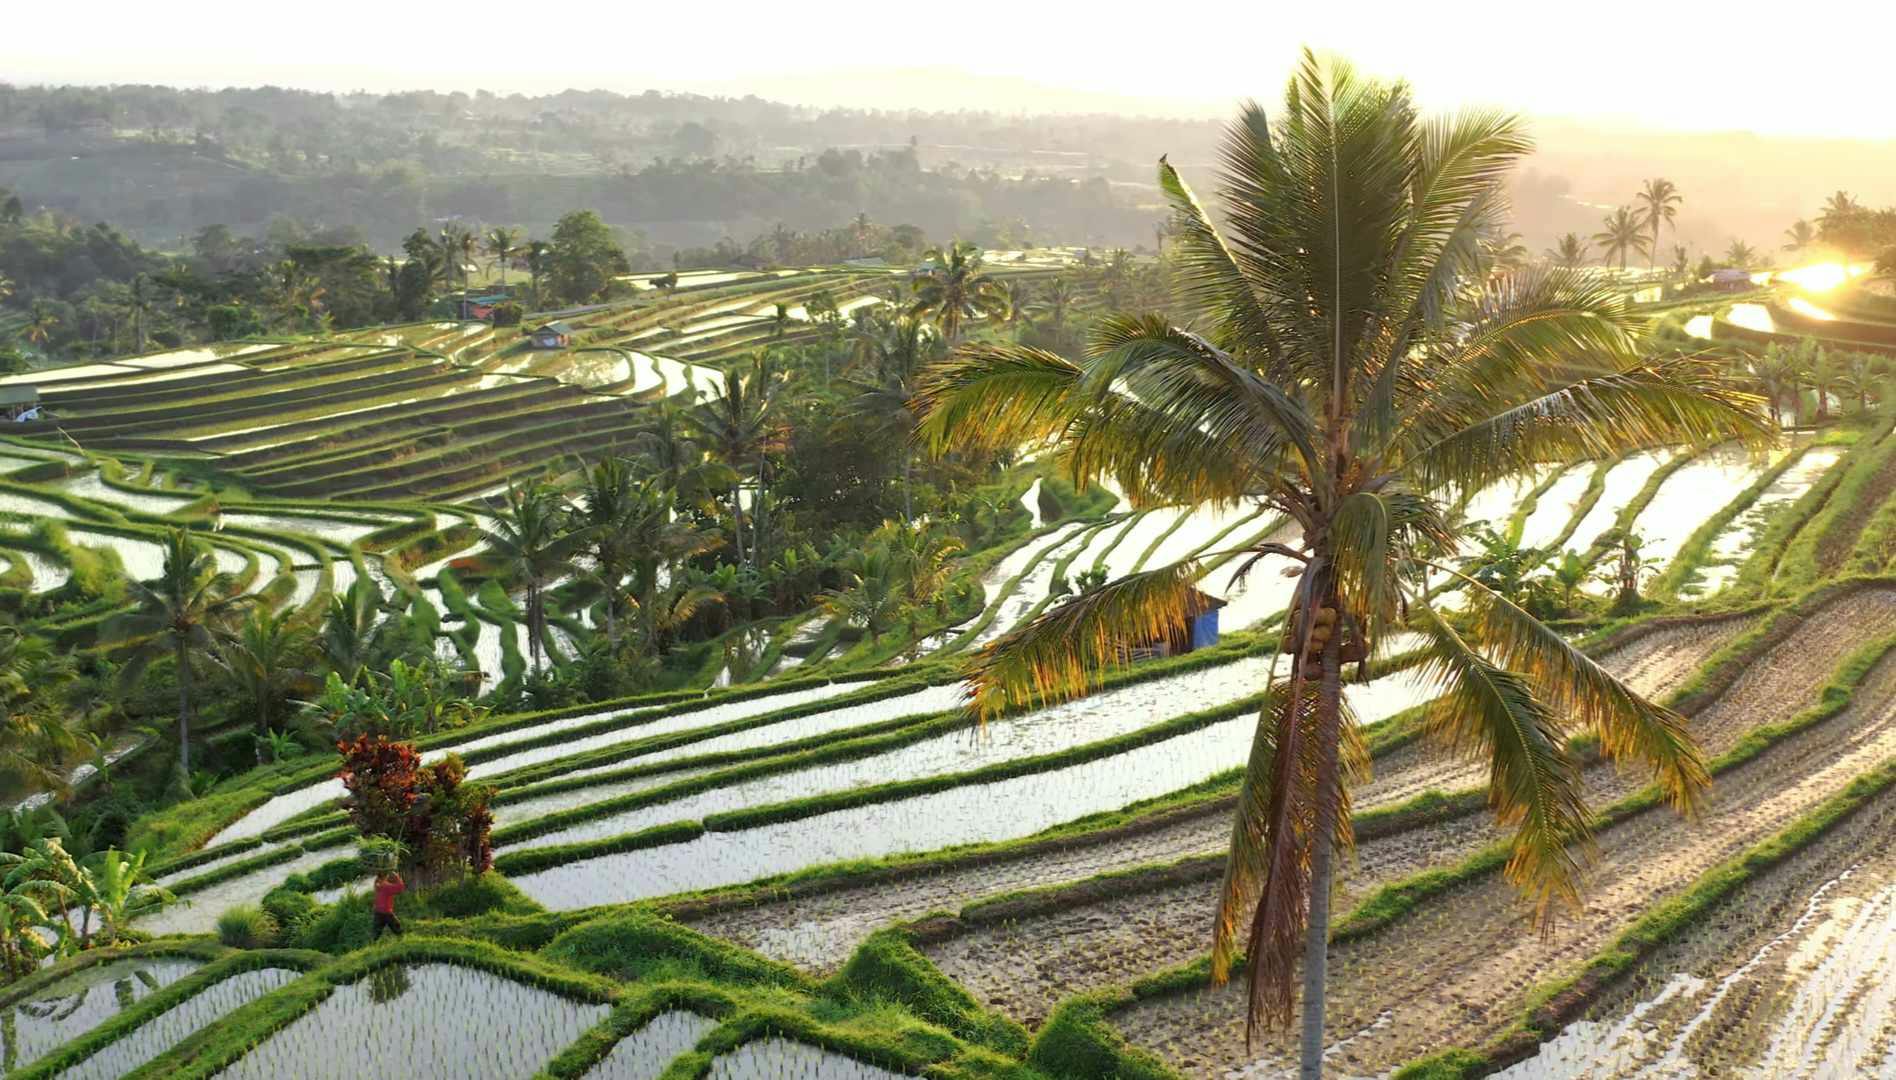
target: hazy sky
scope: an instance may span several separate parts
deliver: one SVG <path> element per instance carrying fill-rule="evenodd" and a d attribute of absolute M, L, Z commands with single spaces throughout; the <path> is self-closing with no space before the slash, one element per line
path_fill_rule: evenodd
<path fill-rule="evenodd" d="M 1543 0 L 1433 4 L 1411 0 L 1292 4 L 1277 0 L 1201 0 L 1197 3 L 970 0 L 944 4 L 825 0 L 797 5 L 739 0 L 702 3 L 557 0 L 537 4 L 336 0 L 310 5 L 261 5 L 252 0 L 23 0 L 10 6 L 0 48 L 0 80 L 20 82 L 153 82 L 197 86 L 273 84 L 337 90 L 422 88 L 511 91 L 687 89 L 866 107 L 997 107 L 1039 112 L 1082 108 L 1224 116 L 1238 96 L 1276 96 L 1301 44 L 1340 52 L 1373 72 L 1406 76 L 1425 105 L 1498 104 L 1539 115 L 1597 118 L 1669 129 L 1896 138 L 1888 44 L 1896 30 L 1896 4 L 1861 1 L 1797 6 L 1740 2 L 1548 3 Z"/>

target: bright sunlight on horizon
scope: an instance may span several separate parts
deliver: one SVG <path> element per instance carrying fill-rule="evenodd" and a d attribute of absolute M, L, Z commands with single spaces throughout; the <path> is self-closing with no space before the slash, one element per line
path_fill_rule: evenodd
<path fill-rule="evenodd" d="M 483 0 L 452 8 L 339 0 L 294 25 L 258 25 L 251 6 L 231 0 L 192 0 L 188 18 L 100 18 L 112 9 L 139 11 L 123 0 L 103 4 L 29 6 L 11 13 L 12 31 L 0 45 L 0 82 L 222 86 L 274 85 L 334 91 L 421 89 L 541 93 L 572 89 L 689 91 L 858 108 L 987 109 L 1008 112 L 1104 112 L 1225 118 L 1238 98 L 1274 98 L 1302 46 L 1338 51 L 1371 75 L 1408 78 L 1427 109 L 1493 104 L 1545 118 L 1572 118 L 1659 129 L 1876 139 L 1896 138 L 1896 112 L 1888 109 L 1885 45 L 1895 17 L 1887 8 L 1861 4 L 1857 31 L 1839 35 L 1830 20 L 1754 19 L 1739 6 L 1698 2 L 1651 6 L 1621 19 L 1587 7 L 1477 2 L 1442 11 L 1383 0 L 1354 5 L 1287 7 L 1221 0 L 1193 6 L 1186 20 L 1159 6 L 1117 5 L 1109 17 L 1074 18 L 1068 5 L 969 0 L 953 19 L 922 18 L 861 0 L 827 3 L 816 18 L 740 1 L 712 23 L 695 5 L 622 5 L 582 0 L 534 8 L 534 24 L 496 52 L 490 28 L 521 23 L 519 8 Z M 362 49 L 365 33 L 385 45 Z"/>

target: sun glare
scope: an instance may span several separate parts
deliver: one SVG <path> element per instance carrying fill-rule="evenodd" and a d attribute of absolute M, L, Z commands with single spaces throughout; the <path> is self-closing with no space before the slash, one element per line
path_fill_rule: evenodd
<path fill-rule="evenodd" d="M 1775 274 L 1776 279 L 1789 282 L 1807 292 L 1815 293 L 1829 291 L 1869 271 L 1871 267 L 1865 263 L 1845 264 L 1830 260 Z"/>
<path fill-rule="evenodd" d="M 1827 321 L 1834 321 L 1835 317 L 1832 313 L 1818 306 L 1801 296 L 1793 296 L 1786 299 L 1786 305 L 1790 310 L 1810 318 Z"/>

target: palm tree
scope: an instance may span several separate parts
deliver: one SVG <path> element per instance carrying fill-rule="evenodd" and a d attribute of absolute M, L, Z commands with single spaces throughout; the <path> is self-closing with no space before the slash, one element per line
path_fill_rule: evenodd
<path fill-rule="evenodd" d="M 1800 254 L 1814 245 L 1817 240 L 1816 229 L 1806 220 L 1800 219 L 1785 231 L 1786 243 L 1782 246 L 1785 251 L 1795 254 Z"/>
<path fill-rule="evenodd" d="M 1827 230 L 1842 223 L 1862 209 L 1851 194 L 1842 190 L 1837 190 L 1827 197 L 1818 217 L 1818 224 L 1821 229 Z"/>
<path fill-rule="evenodd" d="M 146 350 L 148 320 L 153 308 L 153 304 L 147 275 L 140 273 L 135 275 L 129 287 L 127 306 L 133 326 L 135 352 L 142 353 Z"/>
<path fill-rule="evenodd" d="M 499 284 L 505 288 L 508 260 L 520 251 L 518 230 L 508 227 L 495 227 L 489 231 L 485 239 L 485 246 L 500 274 Z"/>
<path fill-rule="evenodd" d="M 1628 252 L 1646 253 L 1648 243 L 1643 231 L 1644 225 L 1636 213 L 1627 207 L 1621 206 L 1603 219 L 1603 229 L 1592 237 L 1593 242 L 1602 246 L 1604 258 L 1609 262 L 1617 258 L 1622 273 L 1626 268 Z"/>
<path fill-rule="evenodd" d="M 720 601 L 716 594 L 688 583 L 683 567 L 686 560 L 721 547 L 722 537 L 693 527 L 689 518 L 673 514 L 675 494 L 655 478 L 635 482 L 627 492 L 619 525 L 627 555 L 626 566 L 642 644 L 648 653 L 658 653 L 665 633 L 705 604 Z"/>
<path fill-rule="evenodd" d="M 1636 198 L 1640 206 L 1640 213 L 1651 233 L 1649 252 L 1656 257 L 1662 227 L 1672 223 L 1682 198 L 1673 182 L 1663 178 L 1654 178 L 1646 181 Z"/>
<path fill-rule="evenodd" d="M 375 652 L 377 629 L 385 600 L 378 587 L 367 577 L 357 576 L 343 593 L 330 595 L 319 638 L 319 647 L 325 666 L 349 685 L 354 685 L 371 663 Z"/>
<path fill-rule="evenodd" d="M 258 763 L 266 762 L 267 737 L 276 730 L 275 718 L 278 708 L 297 694 L 311 694 L 321 686 L 313 667 L 319 652 L 315 633 L 291 610 L 276 611 L 266 608 L 253 608 L 235 636 L 220 642 L 215 654 L 255 718 Z"/>
<path fill-rule="evenodd" d="M 1859 413 L 1867 411 L 1872 397 L 1879 393 L 1882 383 L 1882 374 L 1878 368 L 1879 358 L 1872 354 L 1856 352 L 1847 354 L 1843 369 L 1836 380 L 1839 393 L 1848 398 L 1854 399 Z"/>
<path fill-rule="evenodd" d="M 1548 260 L 1556 265 L 1569 270 L 1576 269 L 1584 264 L 1589 253 L 1589 247 L 1576 233 L 1568 232 L 1558 240 L 1555 247 L 1547 250 L 1545 254 Z"/>
<path fill-rule="evenodd" d="M 1751 268 L 1757 260 L 1757 253 L 1754 248 L 1740 240 L 1734 238 L 1727 250 L 1724 257 L 1727 264 L 1732 267 L 1747 270 Z"/>
<path fill-rule="evenodd" d="M 1489 275 L 1504 275 L 1525 268 L 1531 257 L 1527 249 L 1521 242 L 1521 235 L 1498 225 L 1484 231 L 1478 241 L 1481 254 L 1481 264 Z"/>
<path fill-rule="evenodd" d="M 178 693 L 179 777 L 189 778 L 189 739 L 192 710 L 192 668 L 197 656 L 209 654 L 253 597 L 240 593 L 234 576 L 217 570 L 211 551 L 184 529 L 173 529 L 164 542 L 163 569 L 156 580 L 128 582 L 129 611 L 110 618 L 101 628 L 101 642 L 126 652 L 119 674 L 121 688 L 133 686 L 152 662 L 167 656 L 173 660 Z"/>
<path fill-rule="evenodd" d="M 567 527 L 568 514 L 560 493 L 539 484 L 521 488 L 509 486 L 505 510 L 491 518 L 494 527 L 485 532 L 487 555 L 507 577 L 524 584 L 529 653 L 535 673 L 543 669 L 546 622 L 544 592 L 548 584 L 572 570 L 575 551 L 584 538 L 582 534 Z"/>
<path fill-rule="evenodd" d="M 727 374 L 721 393 L 685 411 L 680 417 L 689 433 L 727 469 L 734 524 L 734 545 L 740 564 L 747 558 L 744 536 L 743 478 L 747 472 L 755 478 L 756 508 L 762 516 L 767 479 L 766 456 L 778 443 L 775 408 L 780 383 L 768 355 L 760 352 L 754 356 L 748 372 L 734 371 Z M 764 560 L 760 549 L 764 534 L 762 521 L 754 521 L 749 557 L 753 565 L 761 565 Z"/>
<path fill-rule="evenodd" d="M 970 345 L 923 376 L 920 436 L 938 453 L 956 445 L 994 451 L 1050 442 L 1077 483 L 1112 476 L 1136 506 L 1265 504 L 1301 529 L 1301 544 L 1260 543 L 1247 554 L 1283 558 L 1299 576 L 1282 646 L 1293 657 L 1288 680 L 1269 686 L 1236 816 L 1214 932 L 1213 978 L 1248 953 L 1251 1022 L 1288 1022 L 1302 953 L 1302 1074 L 1320 1074 L 1333 842 L 1350 840 L 1342 805 L 1361 755 L 1359 735 L 1341 703 L 1343 662 L 1370 655 L 1408 620 L 1425 638 L 1438 691 L 1430 728 L 1490 762 L 1489 802 L 1516 831 L 1507 876 L 1541 903 L 1577 897 L 1573 843 L 1585 841 L 1589 823 L 1564 721 L 1592 729 L 1612 755 L 1648 762 L 1676 806 L 1690 806 L 1709 778 L 1680 716 L 1642 699 L 1508 599 L 1467 581 L 1465 617 L 1453 626 L 1430 607 L 1422 583 L 1441 570 L 1422 553 L 1455 545 L 1436 494 L 1476 491 L 1538 463 L 1614 456 L 1628 447 L 1731 438 L 1768 443 L 1753 397 L 1731 388 L 1706 358 L 1642 359 L 1636 318 L 1617 291 L 1558 271 L 1529 272 L 1476 290 L 1475 239 L 1501 212 L 1501 178 L 1530 145 L 1512 118 L 1490 113 L 1424 124 L 1401 85 L 1380 84 L 1306 53 L 1275 126 L 1253 104 L 1231 128 L 1223 156 L 1228 240 L 1164 158 L 1158 179 L 1174 208 L 1176 301 L 1196 330 L 1179 330 L 1157 317 L 1112 316 L 1099 323 L 1081 362 L 1022 346 Z M 1185 620 L 1199 566 L 1190 560 L 1131 575 L 1063 603 L 986 647 L 968 673 L 976 713 L 1081 693 L 1124 657 L 1124 643 Z"/>
<path fill-rule="evenodd" d="M 52 330 L 60 325 L 60 321 L 49 304 L 40 300 L 35 300 L 30 307 L 30 319 L 23 332 L 27 341 L 37 346 L 44 347 L 50 339 Z"/>
<path fill-rule="evenodd" d="M 939 344 L 927 324 L 905 315 L 875 335 L 870 335 L 865 350 L 862 376 L 845 381 L 854 394 L 850 413 L 886 427 L 895 435 L 903 451 L 903 520 L 913 520 L 912 481 L 915 454 L 912 437 L 917 420 L 912 403 L 916 377 Z"/>
<path fill-rule="evenodd" d="M 1794 411 L 1799 409 L 1798 376 L 1789 353 L 1778 345 L 1769 345 L 1762 353 L 1749 359 L 1746 366 L 1749 379 L 1764 399 L 1774 426 L 1782 426 L 1782 414 L 1781 403 L 1787 399 L 1791 401 Z"/>
<path fill-rule="evenodd" d="M 75 730 L 69 719 L 69 710 L 58 694 L 61 688 L 73 682 L 77 673 L 71 657 L 55 654 L 43 637 L 24 635 L 17 627 L 0 627 L 0 773 L 32 786 L 55 791 L 66 791 L 69 778 L 65 766 L 72 753 L 81 747 L 84 736 Z"/>
<path fill-rule="evenodd" d="M 550 242 L 535 239 L 528 242 L 526 246 L 526 255 L 535 307 L 544 307 L 541 298 L 541 279 L 548 265 L 552 249 Z"/>
<path fill-rule="evenodd" d="M 607 458 L 596 463 L 589 472 L 581 497 L 581 509 L 577 523 L 585 530 L 586 543 L 592 562 L 591 572 L 603 589 L 608 641 L 616 646 L 618 639 L 616 617 L 622 585 L 637 554 L 631 543 L 627 526 L 632 513 L 636 482 L 624 460 Z"/>
<path fill-rule="evenodd" d="M 1690 267 L 1690 254 L 1688 248 L 1681 244 L 1675 244 L 1673 248 L 1673 260 L 1671 269 L 1674 275 L 1682 277 L 1687 273 Z"/>
<path fill-rule="evenodd" d="M 956 241 L 947 248 L 932 248 L 925 257 L 926 268 L 918 273 L 913 284 L 915 299 L 910 314 L 933 319 L 939 326 L 950 344 L 959 340 L 963 321 L 970 318 L 1004 315 L 1007 309 L 1007 295 L 999 280 L 983 272 L 980 250 L 973 244 Z"/>

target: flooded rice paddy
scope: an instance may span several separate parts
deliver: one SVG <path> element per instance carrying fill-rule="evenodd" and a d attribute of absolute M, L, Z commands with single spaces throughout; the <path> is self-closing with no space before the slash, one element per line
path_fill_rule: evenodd
<path fill-rule="evenodd" d="M 377 968 L 358 982 L 339 987 L 312 1010 L 267 1039 L 219 1075 L 264 1080 L 293 1076 L 315 1080 L 356 1080 L 364 1076 L 399 1075 L 408 1080 L 459 1080 L 473 1076 L 528 1077 L 608 1014 L 609 1006 L 579 1003 L 484 971 L 437 963 Z"/>

